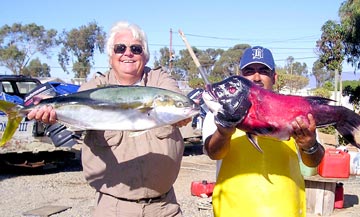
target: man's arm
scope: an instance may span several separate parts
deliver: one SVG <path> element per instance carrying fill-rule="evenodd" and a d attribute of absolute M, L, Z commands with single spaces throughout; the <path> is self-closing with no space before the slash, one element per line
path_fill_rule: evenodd
<path fill-rule="evenodd" d="M 221 125 L 217 125 L 216 124 L 217 128 L 214 133 L 206 138 L 204 143 L 205 149 L 209 157 L 214 160 L 218 160 L 224 158 L 229 150 L 230 148 L 230 143 L 232 134 L 235 132 L 236 128 L 234 127 L 229 127 L 227 128 L 219 126 Z"/>
<path fill-rule="evenodd" d="M 311 167 L 315 167 L 319 165 L 324 155 L 325 151 L 323 146 L 317 141 L 316 136 L 316 125 L 315 120 L 311 114 L 308 114 L 308 125 L 303 119 L 299 117 L 292 123 L 293 131 L 292 136 L 295 140 L 299 148 L 300 153 L 303 163 L 307 166 Z"/>

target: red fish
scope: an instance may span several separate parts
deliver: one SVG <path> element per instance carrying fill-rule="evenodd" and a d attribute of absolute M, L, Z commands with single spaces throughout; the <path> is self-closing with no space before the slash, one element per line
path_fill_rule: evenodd
<path fill-rule="evenodd" d="M 310 96 L 306 97 L 291 95 L 287 95 L 279 94 L 269 90 L 264 89 L 254 84 L 250 81 L 240 76 L 232 76 L 220 82 L 208 85 L 207 88 L 203 94 L 203 98 L 206 104 L 209 108 L 216 116 L 219 112 L 220 115 L 229 117 L 230 122 L 234 120 L 237 128 L 245 132 L 252 143 L 260 152 L 261 150 L 252 136 L 256 135 L 260 135 L 273 137 L 282 140 L 288 140 L 292 131 L 291 123 L 296 117 L 301 116 L 306 117 L 308 113 L 312 114 L 316 122 L 317 127 L 321 127 L 333 125 L 344 138 L 353 145 L 360 149 L 359 141 L 356 141 L 355 134 L 360 134 L 360 116 L 348 108 L 341 106 L 334 106 L 329 104 L 332 100 L 326 98 Z"/>

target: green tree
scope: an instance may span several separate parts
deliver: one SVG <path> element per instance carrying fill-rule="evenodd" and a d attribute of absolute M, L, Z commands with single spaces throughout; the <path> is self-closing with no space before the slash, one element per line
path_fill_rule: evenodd
<path fill-rule="evenodd" d="M 307 86 L 309 82 L 309 78 L 305 77 L 301 75 L 291 74 L 284 74 L 282 79 L 283 79 L 284 82 L 286 87 L 290 90 L 290 94 L 291 93 L 295 92 Z"/>
<path fill-rule="evenodd" d="M 343 95 L 345 96 L 349 96 L 349 103 L 350 103 L 355 107 L 353 108 L 359 110 L 360 108 L 360 83 L 358 86 L 354 87 L 353 87 L 350 85 L 345 86 L 344 90 L 343 91 Z"/>
<path fill-rule="evenodd" d="M 286 72 L 285 68 L 281 67 L 276 66 L 278 67 L 276 67 L 277 79 L 274 86 L 274 90 L 277 92 L 279 92 L 283 90 L 286 86 L 286 82 L 284 78 L 287 73 Z"/>
<path fill-rule="evenodd" d="M 215 49 L 209 48 L 204 51 L 203 51 L 199 57 L 199 61 L 202 65 L 202 66 L 206 72 L 207 71 L 209 75 L 213 75 L 213 73 L 212 72 L 215 64 L 222 55 L 224 52 L 224 50 L 222 49 Z"/>
<path fill-rule="evenodd" d="M 34 23 L 23 25 L 19 23 L 15 23 L 11 26 L 7 25 L 2 26 L 0 30 L 0 65 L 5 67 L 9 69 L 12 73 L 16 75 L 23 74 L 22 71 L 27 65 L 34 56 L 38 53 L 50 58 L 50 49 L 56 45 L 56 39 L 57 31 L 53 29 L 47 30 L 42 26 L 39 26 Z"/>
<path fill-rule="evenodd" d="M 250 47 L 250 45 L 246 44 L 238 44 L 233 47 L 223 52 L 222 53 L 218 61 L 215 63 L 212 75 L 216 77 L 225 78 L 234 75 L 239 75 L 239 65 L 240 59 L 242 56 L 244 52 L 244 50 Z"/>
<path fill-rule="evenodd" d="M 327 81 L 326 81 L 323 86 L 324 89 L 325 87 L 325 89 L 330 91 L 334 91 L 335 87 L 334 89 L 334 85 L 333 82 Z"/>
<path fill-rule="evenodd" d="M 316 46 L 318 51 L 319 57 L 320 62 L 327 68 L 327 70 L 333 71 L 338 70 L 341 75 L 342 69 L 342 63 L 344 59 L 344 47 L 342 42 L 343 38 L 342 36 L 343 32 L 341 25 L 332 20 L 328 20 L 321 28 L 322 32 L 321 38 L 317 42 Z"/>
<path fill-rule="evenodd" d="M 324 64 L 319 61 L 321 60 L 316 60 L 313 65 L 312 72 L 313 76 L 314 75 L 316 82 L 316 87 L 319 88 L 324 85 L 325 82 L 328 81 L 332 81 L 334 80 L 335 72 L 333 71 L 326 70 Z"/>
<path fill-rule="evenodd" d="M 309 79 L 307 78 L 308 74 L 307 66 L 305 63 L 295 62 L 295 59 L 291 56 L 290 55 L 287 59 L 285 67 L 284 66 L 285 73 L 281 75 L 281 77 L 284 87 L 287 87 L 291 93 L 300 89 L 304 88 L 309 83 Z"/>
<path fill-rule="evenodd" d="M 308 76 L 308 71 L 306 63 L 295 62 L 295 59 L 291 56 L 290 55 L 287 59 L 286 63 L 285 68 L 288 74 L 300 75 L 307 76 Z"/>
<path fill-rule="evenodd" d="M 323 87 L 319 87 L 312 91 L 312 93 L 314 96 L 318 96 L 328 98 L 332 97 L 331 96 L 331 92 L 327 89 Z"/>
<path fill-rule="evenodd" d="M 193 60 L 188 50 L 184 49 L 179 51 L 179 57 L 176 56 L 175 60 L 173 63 L 173 72 L 177 74 L 182 78 L 189 81 L 192 79 L 201 78 L 198 69 Z M 193 50 L 197 58 L 202 55 L 203 51 L 194 47 L 192 47 Z M 200 64 L 203 65 L 203 64 L 199 59 Z"/>
<path fill-rule="evenodd" d="M 64 30 L 60 38 L 60 42 L 59 42 L 62 46 L 60 53 L 58 55 L 58 61 L 64 71 L 68 73 L 67 67 L 69 64 L 70 59 L 73 60 L 72 65 L 72 70 L 75 74 L 75 78 L 86 78 L 89 73 L 91 68 L 94 63 L 93 57 L 97 49 L 100 53 L 104 53 L 105 41 L 106 35 L 104 31 L 103 33 L 102 27 L 98 26 L 95 22 L 91 22 L 86 26 L 84 25 L 79 27 L 78 29 L 74 28 L 68 32 Z"/>
<path fill-rule="evenodd" d="M 170 58 L 170 49 L 166 47 L 160 49 L 160 57 L 158 60 L 157 58 L 154 64 L 154 67 L 160 67 L 158 66 L 169 68 L 170 64 L 170 61 L 174 61 Z M 174 54 L 173 52 L 172 54 Z"/>
<path fill-rule="evenodd" d="M 343 31 L 344 40 L 343 38 L 344 45 L 344 49 L 347 60 L 347 62 L 351 63 L 354 68 L 359 70 L 360 66 L 360 0 L 345 0 L 341 5 L 339 9 L 339 14 Z"/>
<path fill-rule="evenodd" d="M 51 77 L 50 70 L 50 66 L 45 63 L 42 64 L 38 57 L 35 59 L 31 60 L 28 66 L 24 67 L 24 68 L 22 72 L 24 72 L 21 74 L 34 77 Z"/>

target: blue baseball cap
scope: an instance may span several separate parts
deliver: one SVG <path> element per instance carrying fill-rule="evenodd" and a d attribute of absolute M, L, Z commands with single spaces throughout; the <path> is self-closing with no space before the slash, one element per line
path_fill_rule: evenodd
<path fill-rule="evenodd" d="M 254 46 L 256 47 L 248 48 L 245 50 L 243 55 L 240 60 L 240 68 L 241 70 L 247 66 L 254 63 L 258 63 L 262 64 L 266 66 L 270 69 L 273 70 L 275 69 L 275 65 L 273 56 L 270 50 L 266 48 L 264 48 L 260 46 Z"/>

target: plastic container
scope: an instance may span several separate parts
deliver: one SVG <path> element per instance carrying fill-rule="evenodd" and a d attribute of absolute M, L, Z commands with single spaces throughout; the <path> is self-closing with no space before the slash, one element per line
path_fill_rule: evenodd
<path fill-rule="evenodd" d="M 215 187 L 215 182 L 208 182 L 205 180 L 201 180 L 203 181 L 193 181 L 191 184 L 191 193 L 193 196 L 204 197 L 209 197 L 212 195 L 214 187 Z"/>
<path fill-rule="evenodd" d="M 336 183 L 335 197 L 334 208 L 338 209 L 342 209 L 344 205 L 344 192 L 343 183 L 339 182 L 341 183 Z"/>
<path fill-rule="evenodd" d="M 301 173 L 303 176 L 307 176 L 307 177 L 316 175 L 318 173 L 317 168 L 318 167 L 309 167 L 304 164 L 301 159 L 300 157 L 300 161 L 299 161 Z"/>
<path fill-rule="evenodd" d="M 346 152 L 341 150 L 333 149 L 326 149 L 325 152 L 324 156 L 321 162 L 318 167 L 318 174 L 323 177 L 330 178 L 348 178 L 350 174 L 350 157 L 349 153 Z"/>

